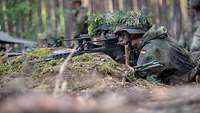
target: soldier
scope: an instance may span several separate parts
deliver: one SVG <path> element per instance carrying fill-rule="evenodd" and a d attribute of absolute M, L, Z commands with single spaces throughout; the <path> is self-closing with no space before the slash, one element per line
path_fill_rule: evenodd
<path fill-rule="evenodd" d="M 135 75 L 138 76 L 145 78 L 150 77 L 156 78 L 156 79 L 168 84 L 174 84 L 182 82 L 189 82 L 194 81 L 199 73 L 199 66 L 195 66 L 197 65 L 191 58 L 187 51 L 180 47 L 168 37 L 167 32 L 167 30 L 163 27 L 156 28 L 154 25 L 147 33 L 143 36 L 142 41 L 140 44 L 140 54 L 137 62 L 137 66 L 142 67 L 140 66 L 145 66 L 146 69 L 141 71 L 141 70 L 137 71 L 137 69 Z M 157 65 L 155 67 L 154 64 L 155 64 Z"/>
<path fill-rule="evenodd" d="M 118 39 L 120 45 L 124 45 L 122 46 L 128 45 L 129 47 L 129 55 L 130 53 L 129 61 L 129 65 L 132 66 L 136 66 L 140 51 L 139 53 L 139 44 L 138 46 L 141 37 L 143 36 L 146 31 L 144 28 L 142 28 L 134 26 L 118 26 L 116 29 L 115 33 Z"/>
<path fill-rule="evenodd" d="M 123 39 L 122 44 L 124 45 L 128 43 L 130 43 L 129 44 L 131 48 L 129 49 L 137 48 L 139 52 L 139 56 L 131 56 L 135 54 L 130 54 L 130 57 L 134 57 L 136 62 L 137 62 L 137 66 L 133 67 L 135 68 L 135 76 L 136 76 L 148 79 L 150 78 L 156 80 L 160 81 L 164 83 L 169 84 L 183 82 L 187 82 L 194 81 L 197 75 L 198 73 L 199 75 L 198 68 L 199 68 L 192 59 L 188 52 L 183 49 L 183 48 L 179 47 L 176 43 L 169 39 L 166 29 L 162 27 L 157 28 L 154 26 L 149 30 L 142 36 L 142 34 L 140 35 L 134 33 L 133 35 L 127 34 L 127 33 L 123 35 L 119 35 L 119 39 L 121 38 Z"/>
<path fill-rule="evenodd" d="M 118 39 L 114 36 L 116 35 L 112 32 L 112 28 L 111 26 L 106 24 L 101 24 L 103 25 L 96 26 L 95 30 L 94 28 L 95 36 L 93 37 L 93 41 L 94 41 L 96 45 L 104 47 L 106 49 L 102 49 L 101 51 L 106 54 L 110 56 L 113 59 L 119 63 L 125 63 L 124 52 L 124 47 L 122 45 L 118 44 Z"/>
<path fill-rule="evenodd" d="M 74 37 L 76 37 L 80 35 L 81 34 L 85 34 L 89 33 L 87 32 L 88 24 L 87 26 L 87 21 L 86 21 L 88 17 L 87 16 L 88 9 L 82 6 L 82 4 L 81 0 L 72 0 L 72 9 L 76 10 L 75 11 L 74 13 L 75 21 L 75 26 Z"/>

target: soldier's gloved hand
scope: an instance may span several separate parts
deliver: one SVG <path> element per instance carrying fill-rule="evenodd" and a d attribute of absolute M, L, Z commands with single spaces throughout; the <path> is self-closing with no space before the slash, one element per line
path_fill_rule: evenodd
<path fill-rule="evenodd" d="M 125 72 L 125 77 L 126 81 L 131 82 L 135 81 L 136 79 L 134 75 L 135 70 L 131 67 L 128 66 L 128 70 L 126 71 Z"/>

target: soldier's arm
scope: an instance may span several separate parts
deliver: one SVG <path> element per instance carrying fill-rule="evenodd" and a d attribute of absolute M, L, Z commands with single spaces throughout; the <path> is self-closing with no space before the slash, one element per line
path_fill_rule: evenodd
<path fill-rule="evenodd" d="M 135 75 L 137 76 L 144 77 L 144 78 L 148 76 L 154 75 L 158 76 L 164 69 L 164 64 L 162 63 L 161 62 L 159 57 L 162 57 L 158 55 L 159 53 L 158 54 L 159 49 L 153 44 L 150 43 L 148 44 L 141 49 L 143 50 L 141 50 L 137 64 L 137 66 L 135 67 L 139 67 L 141 68 L 136 68 L 136 72 Z"/>

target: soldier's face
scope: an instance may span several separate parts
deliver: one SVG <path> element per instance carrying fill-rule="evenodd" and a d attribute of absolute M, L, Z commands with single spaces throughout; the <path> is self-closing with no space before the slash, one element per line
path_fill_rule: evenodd
<path fill-rule="evenodd" d="M 136 48 L 140 46 L 142 39 L 141 41 L 142 36 L 141 35 L 133 34 L 135 35 L 130 35 L 131 42 L 131 46 L 133 47 L 137 47 Z"/>
<path fill-rule="evenodd" d="M 130 40 L 129 39 L 129 34 L 125 32 L 123 32 L 119 34 L 118 37 L 118 41 L 120 42 L 117 42 L 121 45 L 127 45 L 128 44 Z"/>
<path fill-rule="evenodd" d="M 96 38 L 97 40 L 101 40 L 105 39 L 106 33 L 105 31 L 99 31 L 97 34 Z"/>

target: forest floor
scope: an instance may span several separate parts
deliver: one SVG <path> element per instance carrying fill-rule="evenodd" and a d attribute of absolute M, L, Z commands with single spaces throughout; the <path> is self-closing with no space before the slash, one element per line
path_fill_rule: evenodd
<path fill-rule="evenodd" d="M 192 91 L 200 89 L 195 86 L 196 89 L 190 86 L 186 87 L 187 86 L 181 87 L 169 86 L 142 79 L 135 78 L 133 74 L 133 69 L 122 64 L 118 64 L 106 55 L 98 53 L 93 54 L 84 54 L 80 56 L 74 57 L 68 62 L 64 69 L 62 76 L 59 75 L 59 71 L 64 60 L 65 59 L 56 60 L 48 62 L 37 62 L 39 63 L 31 62 L 33 58 L 26 58 L 22 60 L 20 58 L 20 62 L 23 61 L 20 66 L 15 66 L 16 70 L 11 73 L 7 73 L 0 76 L 0 100 L 3 100 L 8 97 L 13 95 L 30 94 L 41 93 L 51 95 L 55 93 L 60 93 L 64 94 L 83 98 L 87 100 L 86 103 L 90 106 L 91 99 L 100 105 L 104 107 L 108 106 L 112 108 L 113 105 L 116 108 L 113 112 L 119 113 L 122 109 L 117 108 L 117 106 L 123 106 L 123 110 L 127 111 L 125 105 L 128 105 L 128 108 L 135 109 L 138 113 L 142 113 L 146 111 L 151 110 L 158 109 L 162 111 L 170 108 L 169 105 L 176 104 L 184 101 L 186 105 L 192 103 L 187 103 L 192 101 L 189 97 L 188 99 L 184 99 L 190 95 L 192 95 L 186 91 L 192 90 Z M 60 80 L 61 87 L 60 92 L 56 92 L 55 87 L 57 84 L 56 80 Z M 124 79 L 124 77 L 132 74 L 131 81 L 127 82 Z M 16 58 L 15 60 L 10 62 L 13 66 L 17 64 Z M 199 97 L 197 92 L 195 96 L 191 96 L 192 100 Z M 121 102 L 124 98 L 126 99 L 125 103 Z M 171 106 L 172 110 L 176 107 Z M 190 106 L 186 111 L 193 107 Z M 155 102 L 161 102 L 161 105 Z M 183 95 L 180 97 L 177 95 Z M 152 107 L 148 106 L 152 104 Z M 183 110 L 182 106 L 180 109 Z M 0 71 L 2 73 L 6 73 L 4 72 Z M 181 93 L 184 91 L 186 93 Z M 131 107 L 133 105 L 136 107 Z M 143 109 L 144 105 L 146 107 Z M 157 108 L 159 106 L 162 108 Z M 90 107 L 93 108 L 94 106 Z M 141 111 L 139 110 L 144 109 Z"/>

